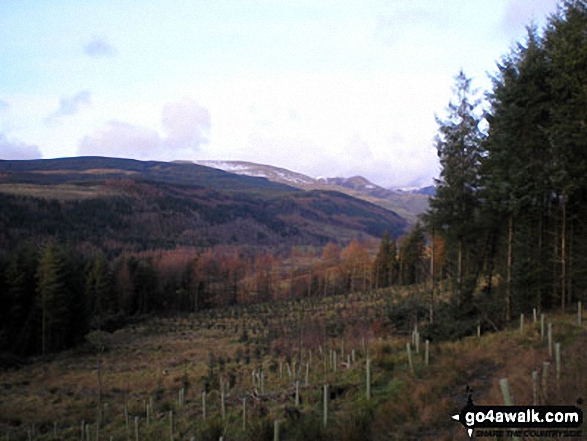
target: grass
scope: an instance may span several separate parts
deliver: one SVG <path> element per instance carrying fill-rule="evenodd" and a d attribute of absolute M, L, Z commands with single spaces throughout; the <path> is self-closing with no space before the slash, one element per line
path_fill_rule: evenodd
<path fill-rule="evenodd" d="M 273 421 L 281 420 L 280 439 L 445 439 L 468 440 L 463 428 L 449 418 L 466 404 L 468 386 L 477 405 L 503 404 L 498 379 L 507 377 L 517 405 L 532 404 L 532 370 L 541 370 L 543 361 L 552 361 L 545 403 L 573 405 L 587 387 L 587 330 L 574 325 L 575 315 L 548 315 L 553 325 L 554 341 L 562 342 L 562 378 L 556 381 L 554 362 L 548 358 L 547 342 L 540 340 L 539 324 L 529 323 L 521 336 L 518 328 L 453 342 L 431 343 L 430 366 L 424 366 L 423 351 L 414 355 L 414 375 L 409 371 L 405 346 L 409 337 L 390 332 L 384 317 L 376 313 L 396 293 L 382 292 L 371 295 L 319 299 L 310 306 L 302 302 L 287 302 L 202 312 L 198 315 L 171 319 L 155 318 L 110 334 L 93 333 L 85 347 L 36 360 L 20 369 L 2 372 L 0 383 L 0 439 L 10 433 L 10 439 L 26 439 L 34 424 L 35 439 L 51 441 L 56 423 L 58 439 L 79 439 L 82 421 L 90 424 L 91 437 L 95 439 L 98 402 L 98 346 L 106 348 L 101 355 L 102 412 L 101 439 L 134 439 L 134 420 L 138 416 L 140 439 L 169 439 L 169 411 L 173 413 L 174 439 L 216 439 L 223 434 L 228 439 L 273 439 Z M 336 337 L 327 336 L 325 320 L 333 309 L 346 324 L 344 332 Z M 322 384 L 330 384 L 329 423 L 326 429 L 322 423 Z M 372 399 L 365 398 L 365 359 L 367 352 L 372 361 Z M 225 421 L 220 415 L 220 381 L 227 385 Z M 299 372 L 301 407 L 294 408 L 295 371 Z M 202 417 L 202 390 L 208 388 L 206 422 Z M 242 428 L 242 400 L 247 399 L 247 428 Z M 185 406 L 178 405 L 178 391 L 185 387 Z M 264 391 L 252 372 L 264 372 Z M 338 351 L 336 372 L 331 365 L 331 350 Z M 356 363 L 350 367 L 346 365 L 350 352 L 355 349 Z M 147 406 L 152 399 L 154 411 L 147 426 Z M 309 385 L 305 384 L 305 364 L 310 363 Z M 125 407 L 128 411 L 130 427 L 126 428 Z"/>
<path fill-rule="evenodd" d="M 16 183 L 11 183 L 9 184 L 0 184 L 0 192 L 18 196 L 26 196 L 47 199 L 54 199 L 62 201 L 66 201 L 90 199 L 114 195 L 114 191 L 103 186 L 84 186 L 71 184 L 51 185 L 26 184 Z"/>

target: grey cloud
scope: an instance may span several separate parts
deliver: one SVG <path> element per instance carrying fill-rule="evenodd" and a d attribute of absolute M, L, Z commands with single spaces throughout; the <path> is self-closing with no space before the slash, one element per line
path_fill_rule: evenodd
<path fill-rule="evenodd" d="M 37 159 L 42 157 L 41 153 L 38 146 L 25 144 L 18 141 L 12 141 L 6 138 L 4 134 L 0 133 L 0 159 L 9 160 Z"/>
<path fill-rule="evenodd" d="M 58 110 L 54 112 L 47 117 L 45 121 L 48 123 L 53 123 L 57 119 L 63 116 L 69 116 L 77 114 L 81 109 L 82 107 L 91 105 L 91 95 L 88 90 L 84 90 L 70 97 L 62 97 L 59 102 L 59 106 Z"/>
<path fill-rule="evenodd" d="M 94 37 L 91 41 L 84 45 L 84 53 L 92 57 L 103 57 L 114 56 L 117 52 L 115 48 L 111 45 L 103 38 L 98 37 Z"/>

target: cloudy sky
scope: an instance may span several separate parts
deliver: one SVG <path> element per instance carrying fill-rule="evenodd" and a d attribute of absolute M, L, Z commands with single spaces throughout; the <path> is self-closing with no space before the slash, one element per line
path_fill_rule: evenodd
<path fill-rule="evenodd" d="M 433 141 L 436 128 L 435 115 L 442 116 L 451 95 L 454 75 L 462 68 L 481 90 L 490 86 L 486 75 L 495 71 L 495 63 L 515 42 L 524 39 L 526 25 L 533 21 L 539 24 L 556 9 L 556 0 L 209 0 L 100 0 L 1 0 L 0 9 L 0 159 L 21 159 L 95 155 L 161 160 L 202 159 L 246 160 L 279 166 L 313 176 L 351 176 L 360 174 L 383 186 L 411 186 L 428 184 L 439 173 Z"/>

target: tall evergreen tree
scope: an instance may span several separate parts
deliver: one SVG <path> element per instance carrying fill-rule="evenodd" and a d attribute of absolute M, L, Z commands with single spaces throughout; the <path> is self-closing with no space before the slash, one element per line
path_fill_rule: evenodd
<path fill-rule="evenodd" d="M 377 289 L 387 287 L 394 283 L 397 278 L 397 254 L 395 241 L 390 238 L 389 234 L 386 230 L 382 237 L 377 255 L 376 256 L 374 264 L 374 278 Z"/>
<path fill-rule="evenodd" d="M 552 91 L 551 110 L 552 121 L 548 131 L 553 151 L 553 162 L 555 169 L 553 175 L 553 189 L 558 201 L 560 217 L 560 243 L 558 257 L 560 264 L 560 297 L 563 310 L 572 299 L 572 267 L 573 259 L 572 248 L 574 227 L 584 229 L 578 217 L 584 217 L 587 200 L 587 113 L 587 27 L 587 3 L 583 0 L 568 0 L 562 2 L 558 12 L 550 18 L 545 34 L 545 51 L 550 64 L 551 74 L 548 81 Z"/>
<path fill-rule="evenodd" d="M 424 268 L 424 253 L 425 247 L 424 230 L 421 224 L 418 222 L 411 231 L 401 242 L 399 250 L 400 272 L 400 279 L 402 283 L 407 285 L 421 283 L 424 279 L 424 273 L 428 270 Z"/>
<path fill-rule="evenodd" d="M 41 353 L 44 354 L 51 351 L 64 348 L 64 339 L 67 328 L 66 324 L 69 320 L 68 299 L 63 278 L 64 268 L 58 249 L 54 244 L 48 244 L 42 252 L 37 271 L 37 304 L 40 310 L 41 332 Z"/>
<path fill-rule="evenodd" d="M 112 295 L 112 277 L 105 258 L 102 253 L 98 253 L 90 262 L 86 278 L 86 293 L 88 300 L 92 306 L 92 313 L 95 319 L 101 325 L 105 315 L 117 311 L 117 306 L 115 300 Z"/>
<path fill-rule="evenodd" d="M 449 104 L 446 119 L 437 119 L 439 127 L 436 142 L 436 146 L 442 169 L 440 176 L 436 181 L 436 195 L 431 198 L 429 211 L 424 218 L 430 227 L 445 239 L 447 244 L 446 252 L 450 260 L 455 263 L 452 270 L 454 297 L 458 305 L 469 302 L 474 286 L 474 280 L 465 280 L 465 274 L 475 274 L 471 269 L 467 273 L 466 256 L 474 251 L 471 246 L 466 250 L 466 246 L 474 243 L 476 238 L 475 223 L 478 213 L 478 195 L 483 134 L 479 127 L 482 117 L 478 115 L 479 103 L 471 88 L 471 80 L 461 71 L 456 77 L 454 92 L 454 98 Z"/>
<path fill-rule="evenodd" d="M 18 247 L 12 255 L 5 270 L 4 276 L 5 284 L 4 298 L 1 305 L 5 315 L 2 325 L 3 331 L 0 346 L 6 350 L 23 355 L 27 355 L 35 352 L 38 336 L 35 331 L 35 308 L 36 274 L 38 262 L 38 250 L 34 244 L 27 242 Z"/>
<path fill-rule="evenodd" d="M 551 187 L 550 183 L 552 155 L 547 131 L 550 119 L 549 106 L 548 66 L 541 40 L 535 28 L 530 27 L 525 45 L 521 44 L 498 65 L 499 73 L 493 79 L 493 91 L 488 95 L 492 110 L 487 118 L 490 126 L 485 147 L 486 154 L 482 167 L 482 197 L 484 204 L 483 218 L 487 220 L 488 237 L 492 239 L 491 249 L 495 254 L 499 248 L 498 237 L 504 237 L 505 249 L 497 258 L 503 264 L 497 265 L 504 281 L 504 319 L 509 322 L 512 314 L 512 295 L 516 292 L 515 307 L 524 310 L 539 305 L 545 295 L 543 275 L 548 272 L 544 266 L 546 220 L 545 215 L 551 202 Z"/>

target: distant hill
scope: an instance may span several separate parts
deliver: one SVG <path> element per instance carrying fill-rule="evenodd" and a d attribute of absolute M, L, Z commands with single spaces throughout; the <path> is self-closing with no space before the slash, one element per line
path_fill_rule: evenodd
<path fill-rule="evenodd" d="M 0 161 L 0 248 L 9 248 L 20 241 L 30 238 L 41 240 L 53 236 L 70 243 L 86 243 L 90 246 L 105 247 L 113 251 L 182 246 L 204 247 L 220 244 L 257 246 L 320 245 L 333 241 L 344 243 L 355 237 L 379 237 L 386 229 L 396 238 L 406 231 L 406 221 L 392 211 L 341 192 L 317 190 L 306 191 L 261 177 L 243 176 L 192 163 L 173 163 L 97 157 L 80 157 L 29 161 Z"/>
<path fill-rule="evenodd" d="M 421 194 L 431 196 L 433 196 L 436 192 L 435 186 L 428 186 L 419 189 L 413 190 L 413 193 L 417 194 Z"/>
<path fill-rule="evenodd" d="M 415 223 L 419 215 L 425 212 L 428 207 L 428 197 L 433 193 L 434 187 L 428 187 L 424 189 L 411 191 L 397 191 L 384 188 L 373 183 L 361 176 L 356 176 L 349 178 L 336 177 L 332 178 L 314 178 L 285 169 L 273 166 L 242 161 L 228 161 L 207 160 L 195 162 L 198 164 L 216 168 L 233 173 L 248 176 L 263 177 L 275 183 L 280 183 L 306 190 L 314 189 L 339 191 L 357 198 L 365 200 L 397 213 L 410 224 Z"/>
<path fill-rule="evenodd" d="M 50 184 L 93 182 L 100 180 L 128 178 L 129 179 L 205 187 L 232 192 L 253 192 L 258 191 L 265 195 L 275 192 L 287 192 L 296 191 L 292 187 L 270 181 L 266 179 L 255 179 L 248 177 L 238 177 L 233 174 L 187 162 L 177 162 L 141 161 L 132 159 L 99 157 L 73 157 L 67 158 L 32 160 L 0 160 L 0 182 L 12 182 Z"/>

